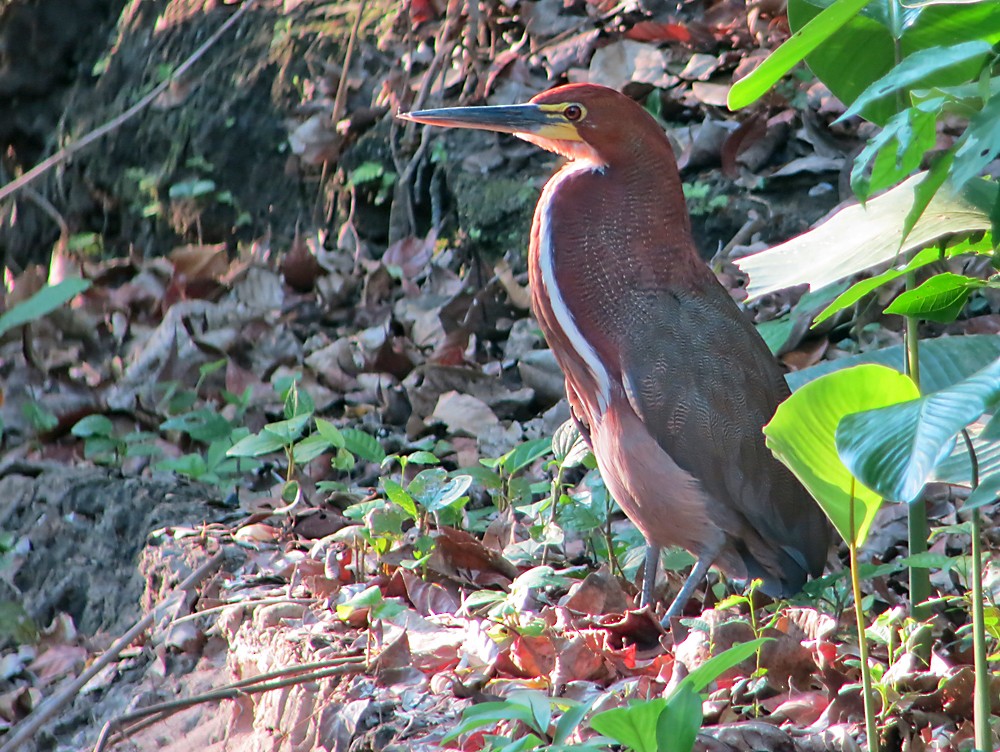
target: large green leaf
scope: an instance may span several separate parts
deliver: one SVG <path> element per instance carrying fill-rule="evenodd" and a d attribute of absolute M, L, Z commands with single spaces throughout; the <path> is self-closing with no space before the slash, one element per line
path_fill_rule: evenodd
<path fill-rule="evenodd" d="M 729 93 L 727 104 L 731 110 L 739 109 L 756 101 L 807 55 L 834 34 L 872 0 L 837 0 L 801 27 L 777 49 L 772 52 L 755 70 L 732 86 Z"/>
<path fill-rule="evenodd" d="M 770 423 L 764 427 L 767 445 L 778 459 L 787 465 L 814 497 L 844 539 L 859 545 L 864 541 L 881 500 L 877 493 L 856 480 L 838 456 L 835 438 L 838 424 L 847 415 L 916 398 L 920 394 L 911 379 L 889 368 L 876 365 L 864 365 L 830 374 L 805 385 L 780 405 Z"/>
<path fill-rule="evenodd" d="M 940 390 L 962 381 L 1000 357 L 1000 337 L 993 335 L 967 335 L 959 337 L 946 337 L 921 341 L 919 349 L 919 360 L 922 389 L 927 393 Z M 809 382 L 829 373 L 862 364 L 878 364 L 898 368 L 904 363 L 903 346 L 896 345 L 891 347 L 834 360 L 824 361 L 809 368 L 787 374 L 786 378 L 791 389 L 796 390 Z"/>
<path fill-rule="evenodd" d="M 950 455 L 958 432 L 980 416 L 1000 399 L 1000 357 L 991 364 L 971 377 L 951 387 L 903 403 L 846 416 L 837 429 L 837 446 L 840 458 L 856 477 L 883 497 L 899 501 L 910 502 L 916 499 L 938 465 Z"/>
<path fill-rule="evenodd" d="M 914 203 L 915 189 L 926 173 L 919 173 L 862 206 L 856 205 L 843 209 L 821 225 L 784 243 L 757 254 L 738 259 L 736 263 L 749 277 L 748 296 L 754 298 L 803 283 L 816 290 L 845 277 L 898 258 L 911 251 L 923 248 L 947 235 L 991 229 L 990 213 L 998 194 L 998 185 L 982 179 L 972 180 L 957 194 L 942 189 L 934 197 L 901 246 L 900 230 Z"/>
<path fill-rule="evenodd" d="M 898 91 L 906 90 L 918 85 L 922 88 L 930 88 L 927 84 L 938 73 L 952 66 L 975 59 L 982 60 L 990 52 L 992 45 L 982 40 L 976 39 L 962 43 L 919 50 L 904 59 L 884 76 L 873 82 L 854 100 L 839 119 L 841 120 L 860 113 L 866 107 Z"/>
<path fill-rule="evenodd" d="M 895 65 L 897 49 L 903 60 L 922 50 L 980 40 L 992 45 L 1000 41 L 1000 17 L 995 2 L 961 3 L 900 3 L 896 0 L 874 0 L 857 15 L 849 19 L 843 27 L 806 57 L 807 65 L 842 101 L 850 105 L 871 84 L 889 73 Z M 961 84 L 977 76 L 986 58 L 985 54 L 931 73 L 905 90 L 899 100 L 891 93 L 869 104 L 861 114 L 876 123 L 883 124 L 898 111 L 897 102 L 909 105 L 909 90 Z M 831 0 L 788 0 L 788 18 L 792 32 L 802 28 L 831 4 Z M 899 13 L 892 13 L 892 3 Z"/>

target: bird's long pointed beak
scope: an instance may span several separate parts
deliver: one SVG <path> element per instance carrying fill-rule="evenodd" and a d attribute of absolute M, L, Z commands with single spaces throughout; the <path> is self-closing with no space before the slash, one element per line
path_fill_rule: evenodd
<path fill-rule="evenodd" d="M 553 133 L 566 129 L 566 122 L 559 111 L 532 104 L 447 108 L 423 110 L 407 113 L 400 113 L 396 116 L 401 119 L 434 126 L 467 128 L 515 134 L 531 134 L 550 137 L 566 137 L 561 133 Z"/>

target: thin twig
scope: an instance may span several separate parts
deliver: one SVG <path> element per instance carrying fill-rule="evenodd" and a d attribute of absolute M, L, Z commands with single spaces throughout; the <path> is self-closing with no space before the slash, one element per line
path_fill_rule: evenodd
<path fill-rule="evenodd" d="M 51 218 L 54 223 L 59 227 L 60 233 L 60 238 L 68 240 L 70 234 L 70 230 L 67 222 L 51 202 L 35 190 L 30 188 L 25 188 L 25 195 L 28 199 L 37 205 L 40 210 Z"/>
<path fill-rule="evenodd" d="M 341 76 L 339 80 L 332 111 L 332 120 L 335 126 L 342 117 L 346 106 L 345 102 L 347 90 L 348 73 L 352 58 L 354 49 L 361 25 L 363 14 L 367 4 L 367 0 L 360 0 L 356 17 L 348 41 L 343 63 Z"/>
<path fill-rule="evenodd" d="M 12 752 L 29 739 L 61 708 L 70 702 L 84 686 L 106 666 L 118 658 L 122 650 L 127 647 L 152 624 L 159 614 L 157 609 L 152 609 L 129 630 L 111 645 L 107 651 L 74 680 L 61 691 L 42 703 L 38 708 L 13 728 L 0 748 L 0 752 Z M 176 589 L 182 591 L 194 590 L 209 574 L 214 572 L 234 550 L 230 548 L 224 548 L 192 573 Z"/>
<path fill-rule="evenodd" d="M 93 752 L 100 752 L 145 728 L 166 719 L 171 715 L 199 704 L 237 698 L 241 696 L 276 690 L 341 674 L 356 672 L 358 668 L 364 668 L 365 662 L 362 656 L 346 656 L 338 658 L 288 667 L 234 682 L 218 689 L 190 697 L 164 702 L 124 714 L 108 721 L 102 729 Z"/>
<path fill-rule="evenodd" d="M 224 23 L 167 78 L 134 105 L 116 117 L 86 134 L 76 141 L 66 146 L 19 177 L 0 188 L 0 201 L 2 201 L 49 170 L 92 143 L 118 128 L 147 107 L 164 91 L 192 67 L 250 7 L 254 5 L 257 0 L 246 0 Z"/>
<path fill-rule="evenodd" d="M 169 626 L 175 626 L 189 621 L 193 621 L 204 616 L 216 613 L 220 613 L 233 606 L 250 607 L 285 604 L 312 605 L 318 603 L 319 599 L 313 598 L 275 597 L 255 600 L 235 601 L 198 611 L 176 619 L 171 622 Z"/>

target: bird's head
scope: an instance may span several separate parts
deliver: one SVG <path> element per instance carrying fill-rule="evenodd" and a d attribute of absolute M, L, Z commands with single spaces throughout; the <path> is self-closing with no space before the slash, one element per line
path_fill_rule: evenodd
<path fill-rule="evenodd" d="M 637 103 L 611 88 L 590 84 L 569 84 L 540 93 L 525 104 L 500 106 L 464 107 L 426 110 L 399 114 L 399 118 L 430 125 L 467 128 L 510 133 L 545 149 L 573 159 L 587 160 L 597 165 L 607 164 L 623 153 L 637 154 L 650 147 L 650 140 L 657 145 L 667 144 L 663 131 L 652 117 Z"/>

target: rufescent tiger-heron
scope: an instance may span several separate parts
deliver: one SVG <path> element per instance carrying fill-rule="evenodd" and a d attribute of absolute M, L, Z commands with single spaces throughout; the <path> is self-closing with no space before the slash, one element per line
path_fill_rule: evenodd
<path fill-rule="evenodd" d="M 566 392 L 573 416 L 590 443 L 608 489 L 648 542 L 643 600 L 649 602 L 660 546 L 681 546 L 696 556 L 698 561 L 664 617 L 678 616 L 713 563 L 735 579 L 762 578 L 764 594 L 784 598 L 799 591 L 809 575 L 821 574 L 830 545 L 830 529 L 821 510 L 795 478 L 766 448 L 762 430 L 788 392 L 781 368 L 761 337 L 696 251 L 675 156 L 662 128 L 639 104 L 611 88 L 573 83 L 541 93 L 525 104 L 424 110 L 398 115 L 416 123 L 507 132 L 570 160 L 546 183 L 535 210 L 529 249 L 529 276 L 534 314 L 564 373 Z"/>

